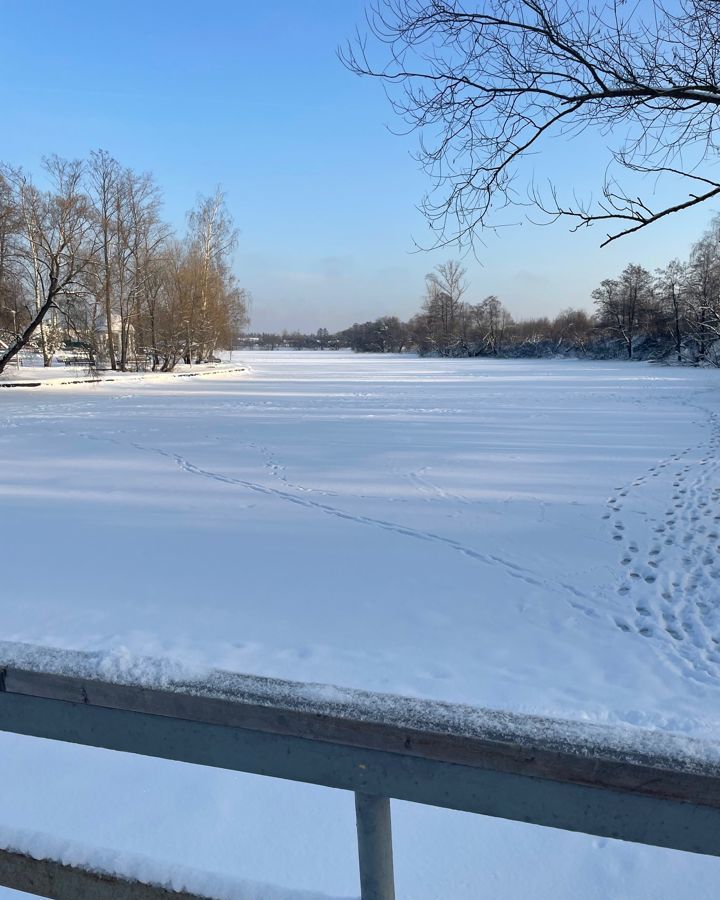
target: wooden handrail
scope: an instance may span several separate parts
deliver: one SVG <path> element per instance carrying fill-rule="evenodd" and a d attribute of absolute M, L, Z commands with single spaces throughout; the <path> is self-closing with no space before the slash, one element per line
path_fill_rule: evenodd
<path fill-rule="evenodd" d="M 118 874 L 95 871 L 85 867 L 66 864 L 58 860 L 47 858 L 38 858 L 28 853 L 0 848 L 0 881 L 4 887 L 53 900 L 79 900 L 85 898 L 96 900 L 214 900 L 213 895 L 198 894 L 175 890 Z"/>
<path fill-rule="evenodd" d="M 33 669 L 28 666 L 28 659 L 3 664 L 0 644 L 0 693 L 82 704 L 86 706 L 167 717 L 180 720 L 298 738 L 528 776 L 618 790 L 720 808 L 720 746 L 671 734 L 483 709 L 476 707 L 211 670 L 192 679 L 180 677 L 163 678 L 156 687 L 131 670 L 111 677 L 103 675 L 102 655 L 41 650 Z"/>
<path fill-rule="evenodd" d="M 0 729 L 14 732 L 347 789 L 362 797 L 396 798 L 608 837 L 720 856 L 720 752 L 717 745 L 662 733 L 508 713 L 458 705 L 215 671 L 189 675 L 148 660 L 122 665 L 103 655 L 0 645 Z M 358 801 L 357 808 L 376 818 L 359 823 L 359 831 L 389 833 L 389 808 Z M 378 864 L 387 859 L 370 840 Z M 362 897 L 391 897 L 385 892 Z"/>

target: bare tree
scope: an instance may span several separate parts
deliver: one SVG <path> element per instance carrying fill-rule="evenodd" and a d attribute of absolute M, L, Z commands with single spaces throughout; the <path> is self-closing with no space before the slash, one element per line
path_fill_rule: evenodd
<path fill-rule="evenodd" d="M 701 239 L 693 245 L 687 268 L 688 315 L 691 321 L 691 327 L 698 344 L 698 352 L 701 360 L 706 360 L 710 342 L 716 340 L 720 333 L 720 219 L 716 218 Z"/>
<path fill-rule="evenodd" d="M 652 278 L 649 272 L 641 266 L 632 264 L 627 266 L 618 279 L 605 279 L 593 293 L 593 298 L 598 307 L 598 316 L 600 325 L 621 339 L 625 347 L 627 358 L 632 360 L 634 349 L 634 341 L 653 296 Z"/>
<path fill-rule="evenodd" d="M 666 311 L 669 320 L 674 343 L 676 359 L 679 364 L 683 361 L 683 339 L 687 323 L 686 288 L 687 275 L 685 266 L 677 259 L 671 261 L 668 265 L 658 271 L 656 282 L 656 291 L 660 302 Z"/>
<path fill-rule="evenodd" d="M 569 308 L 558 313 L 553 322 L 550 331 L 553 340 L 559 348 L 568 344 L 575 347 L 580 351 L 584 351 L 589 337 L 592 331 L 592 325 L 591 318 L 585 310 Z"/>
<path fill-rule="evenodd" d="M 500 209 L 525 202 L 553 218 L 568 217 L 578 227 L 599 223 L 610 229 L 603 245 L 720 194 L 720 182 L 714 172 L 717 160 L 716 116 L 720 105 L 720 4 L 715 0 L 652 0 L 632 4 L 619 0 L 485 0 L 371 0 L 366 18 L 375 41 L 360 37 L 341 52 L 341 58 L 354 73 L 379 77 L 386 85 L 394 109 L 410 128 L 422 132 L 418 157 L 433 182 L 423 206 L 440 244 L 472 239 L 481 228 L 495 224 Z M 606 144 L 609 168 L 596 200 L 561 200 L 557 184 L 541 192 L 529 172 L 522 186 L 523 164 L 551 138 L 577 134 L 591 127 Z M 656 207 L 636 193 L 637 175 L 653 175 L 652 196 L 659 176 L 680 193 L 673 202 Z M 372 60 L 378 43 L 381 55 L 377 64 Z"/>
<path fill-rule="evenodd" d="M 89 168 L 89 181 L 94 208 L 97 233 L 101 251 L 95 269 L 94 293 L 102 308 L 105 322 L 103 348 L 112 369 L 126 370 L 131 356 L 140 364 L 136 351 L 145 346 L 147 338 L 143 335 L 145 290 L 147 280 L 156 270 L 152 262 L 161 252 L 169 231 L 160 218 L 160 191 L 152 177 L 123 167 L 104 150 L 91 153 Z"/>
<path fill-rule="evenodd" d="M 437 266 L 434 271 L 426 276 L 426 290 L 423 311 L 427 319 L 429 336 L 441 352 L 449 351 L 460 336 L 463 308 L 462 298 L 467 288 L 465 277 L 466 272 L 459 262 L 452 260 Z"/>
<path fill-rule="evenodd" d="M 93 239 L 89 200 L 82 188 L 83 163 L 51 157 L 44 161 L 44 168 L 52 187 L 42 192 L 21 169 L 4 166 L 3 175 L 10 188 L 15 209 L 19 212 L 22 224 L 13 251 L 23 279 L 30 287 L 35 303 L 31 319 L 0 357 L 0 373 L 30 340 L 52 310 L 56 310 L 62 318 L 63 304 L 78 290 L 83 290 L 82 275 L 94 257 L 97 249 Z"/>
<path fill-rule="evenodd" d="M 123 167 L 105 151 L 92 153 L 88 164 L 51 157 L 44 161 L 45 188 L 41 189 L 23 169 L 0 165 L 0 373 L 28 342 L 38 342 L 46 365 L 51 365 L 62 345 L 74 354 L 80 346 L 93 364 L 100 358 L 108 360 L 112 368 L 173 368 L 183 355 L 189 362 L 210 360 L 218 347 L 231 348 L 236 336 L 247 325 L 250 293 L 239 287 L 229 259 L 237 237 L 221 191 L 200 201 L 188 218 L 189 232 L 184 240 L 175 240 L 160 215 L 161 195 L 153 177 Z"/>
<path fill-rule="evenodd" d="M 476 331 L 485 351 L 494 355 L 498 354 L 504 340 L 506 330 L 512 322 L 512 318 L 497 296 L 491 294 L 480 303 L 472 307 L 472 316 Z"/>
<path fill-rule="evenodd" d="M 128 285 L 121 311 L 122 322 L 121 339 L 121 368 L 126 368 L 131 351 L 134 356 L 136 365 L 144 365 L 143 357 L 147 346 L 147 337 L 145 329 L 146 310 L 149 299 L 148 292 L 156 289 L 155 281 L 158 270 L 156 263 L 164 253 L 169 231 L 160 218 L 161 192 L 149 174 L 139 175 L 127 169 L 124 174 L 124 199 L 127 210 L 124 238 L 127 249 Z"/>
<path fill-rule="evenodd" d="M 229 257 L 237 242 L 237 233 L 227 209 L 223 191 L 218 187 L 212 196 L 200 199 L 188 216 L 190 249 L 189 254 L 196 268 L 196 279 L 188 312 L 189 336 L 186 361 L 191 362 L 194 349 L 197 362 L 202 362 L 212 357 L 220 332 L 225 324 L 222 320 L 223 310 L 223 295 L 227 289 L 232 290 Z M 194 348 L 189 345 L 192 340 Z"/>
<path fill-rule="evenodd" d="M 147 329 L 151 336 L 152 369 L 172 370 L 183 355 L 187 340 L 185 300 L 187 294 L 189 278 L 185 257 L 185 248 L 180 242 L 174 241 L 168 248 L 168 252 L 157 262 L 153 280 L 148 285 L 147 304 L 146 308 L 148 320 Z"/>
<path fill-rule="evenodd" d="M 111 369 L 115 370 L 117 365 L 114 330 L 113 331 L 114 309 L 113 284 L 114 277 L 113 264 L 113 246 L 116 236 L 113 224 L 121 175 L 120 164 L 105 151 L 100 150 L 91 153 L 89 165 L 89 178 L 100 252 L 96 274 L 105 322 L 105 333 L 107 353 Z"/>
<path fill-rule="evenodd" d="M 13 201 L 13 190 L 0 172 L 0 330 L 12 334 L 13 338 L 17 338 L 19 328 L 26 324 L 27 310 L 22 303 L 17 266 L 13 251 L 21 223 Z"/>

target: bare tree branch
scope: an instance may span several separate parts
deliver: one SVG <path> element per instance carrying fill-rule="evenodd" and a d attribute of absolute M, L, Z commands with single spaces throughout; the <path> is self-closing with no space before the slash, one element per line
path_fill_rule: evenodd
<path fill-rule="evenodd" d="M 341 60 L 354 73 L 376 77 L 384 83 L 393 108 L 410 129 L 420 132 L 418 159 L 432 182 L 422 207 L 440 245 L 475 241 L 481 229 L 498 225 L 498 212 L 511 205 L 531 205 L 552 219 L 568 217 L 576 227 L 615 223 L 603 245 L 717 196 L 720 185 L 697 171 L 718 161 L 717 117 L 720 112 L 720 4 L 714 0 L 679 0 L 670 7 L 657 0 L 631 6 L 620 0 L 604 0 L 597 7 L 586 0 L 487 0 L 481 4 L 459 0 L 371 0 L 366 15 L 372 43 L 360 36 L 340 51 Z M 604 140 L 611 169 L 598 193 L 600 201 L 557 202 L 559 187 L 555 184 L 546 200 L 527 175 L 524 191 L 520 184 L 528 157 L 552 138 L 575 136 L 590 128 Z M 656 210 L 629 187 L 643 174 L 665 179 L 675 191 L 686 180 L 706 183 L 711 190 L 686 194 Z M 621 175 L 627 176 L 628 188 L 620 187 Z"/>

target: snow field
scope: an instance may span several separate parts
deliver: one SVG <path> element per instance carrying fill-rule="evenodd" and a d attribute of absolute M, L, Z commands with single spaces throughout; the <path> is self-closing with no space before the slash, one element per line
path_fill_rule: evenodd
<path fill-rule="evenodd" d="M 433 360 L 326 353 L 250 353 L 238 360 L 248 373 L 0 392 L 0 504 L 4 512 L 2 594 L 4 640 L 136 656 L 159 656 L 189 667 L 210 667 L 599 722 L 653 728 L 711 740 L 720 738 L 719 674 L 720 375 L 713 371 L 657 368 L 643 364 L 560 361 Z M 358 895 L 352 798 L 339 792 L 3 735 L 3 828 L 46 832 L 57 838 L 246 880 L 340 896 Z M 394 808 L 399 897 L 471 899 L 489 892 L 505 898 L 711 897 L 719 871 L 714 860 L 397 803 Z"/>

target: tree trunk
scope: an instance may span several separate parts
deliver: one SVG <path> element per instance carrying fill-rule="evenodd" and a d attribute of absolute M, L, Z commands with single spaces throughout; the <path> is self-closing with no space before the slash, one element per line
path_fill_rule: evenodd
<path fill-rule="evenodd" d="M 116 370 L 117 366 L 112 325 L 112 306 L 110 272 L 110 265 L 108 251 L 108 242 L 107 235 L 105 235 L 103 248 L 104 258 L 104 298 L 106 322 L 107 343 L 109 362 L 112 370 Z"/>
<path fill-rule="evenodd" d="M 114 343 L 114 337 L 112 329 L 112 309 L 109 297 L 108 295 L 105 302 L 105 309 L 107 326 L 106 329 L 108 354 L 110 366 L 112 370 L 116 370 L 117 366 Z"/>
<path fill-rule="evenodd" d="M 43 323 L 41 322 L 39 326 L 41 351 L 43 358 L 43 367 L 51 367 L 52 356 L 48 349 L 45 334 Z"/>

